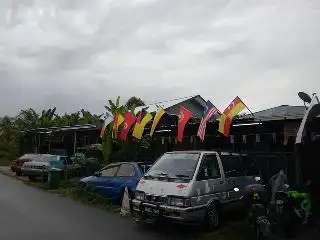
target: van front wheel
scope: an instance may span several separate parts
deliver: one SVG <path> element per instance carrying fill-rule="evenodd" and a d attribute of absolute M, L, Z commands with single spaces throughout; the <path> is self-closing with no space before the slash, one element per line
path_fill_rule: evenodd
<path fill-rule="evenodd" d="M 216 203 L 212 203 L 207 207 L 204 222 L 205 228 L 208 230 L 212 230 L 216 229 L 219 225 L 219 216 L 218 207 Z"/>

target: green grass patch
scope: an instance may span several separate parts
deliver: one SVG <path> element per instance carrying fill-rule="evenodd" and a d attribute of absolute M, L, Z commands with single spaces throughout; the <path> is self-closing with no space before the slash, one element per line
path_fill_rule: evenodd
<path fill-rule="evenodd" d="M 82 187 L 77 184 L 77 181 L 73 180 L 62 180 L 58 189 L 50 189 L 48 183 L 34 182 L 26 182 L 26 184 L 39 188 L 51 193 L 56 194 L 60 196 L 67 197 L 80 202 L 84 203 L 84 204 L 100 208 L 106 210 L 114 212 L 120 212 L 120 206 L 113 205 L 109 199 L 104 195 L 97 193 L 93 193 Z"/>

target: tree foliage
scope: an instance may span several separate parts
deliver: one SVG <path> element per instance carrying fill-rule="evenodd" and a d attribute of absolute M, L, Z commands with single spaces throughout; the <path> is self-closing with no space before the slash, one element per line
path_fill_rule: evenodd
<path fill-rule="evenodd" d="M 10 160 L 16 158 L 19 154 L 19 143 L 20 137 L 24 136 L 25 131 L 38 128 L 52 127 L 67 126 L 82 124 L 93 124 L 100 125 L 102 115 L 93 114 L 83 109 L 74 113 L 68 114 L 67 113 L 60 115 L 56 112 L 56 107 L 43 110 L 39 113 L 31 108 L 25 109 L 20 111 L 17 116 L 12 118 L 6 117 L 0 119 L 0 165 L 3 159 Z"/>
<path fill-rule="evenodd" d="M 86 124 L 95 124 L 100 126 L 104 114 L 94 114 L 84 109 L 76 112 L 60 114 L 57 111 L 56 107 L 52 107 L 38 112 L 31 108 L 21 110 L 14 118 L 6 117 L 0 118 L 0 165 L 3 158 L 4 159 L 12 160 L 19 155 L 19 142 L 25 133 L 24 131 L 39 128 L 66 126 Z M 120 104 L 120 95 L 114 100 L 107 100 L 106 110 L 113 115 L 119 113 L 123 115 L 128 111 L 133 112 L 136 107 L 145 105 L 143 101 L 139 98 L 134 96 L 128 99 L 128 101 L 123 105 Z M 113 146 L 115 145 L 117 150 L 126 150 L 126 143 L 113 140 L 112 137 L 113 122 L 106 127 L 106 128 L 102 143 L 105 159 L 107 161 L 110 154 L 113 150 Z M 144 146 L 148 145 L 148 141 L 140 145 Z"/>
<path fill-rule="evenodd" d="M 143 106 L 145 105 L 144 101 L 140 98 L 134 96 L 130 98 L 129 98 L 125 105 L 126 105 L 128 109 L 133 109 L 133 111 L 136 107 Z"/>

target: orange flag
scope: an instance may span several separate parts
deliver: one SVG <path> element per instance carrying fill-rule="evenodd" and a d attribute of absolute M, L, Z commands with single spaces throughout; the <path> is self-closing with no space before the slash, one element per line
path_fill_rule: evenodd
<path fill-rule="evenodd" d="M 247 107 L 246 106 L 241 99 L 237 96 L 229 105 L 224 111 L 219 120 L 219 127 L 218 131 L 221 133 L 225 136 L 229 136 L 230 129 L 231 125 L 232 119 L 237 115 L 243 110 Z"/>
<path fill-rule="evenodd" d="M 241 99 L 237 96 L 229 105 L 224 111 L 223 113 L 227 116 L 233 118 L 239 113 L 246 108 L 246 106 Z"/>
<path fill-rule="evenodd" d="M 114 119 L 113 134 L 113 138 L 116 139 L 117 137 L 118 130 L 120 125 L 123 123 L 124 119 L 124 118 L 120 113 L 116 113 Z"/>

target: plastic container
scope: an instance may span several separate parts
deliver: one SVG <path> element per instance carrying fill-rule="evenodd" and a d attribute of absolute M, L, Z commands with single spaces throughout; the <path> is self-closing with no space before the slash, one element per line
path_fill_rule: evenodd
<path fill-rule="evenodd" d="M 63 170 L 56 168 L 51 168 L 48 173 L 48 184 L 50 189 L 54 189 L 58 188 L 60 184 L 60 180 L 61 172 Z"/>

